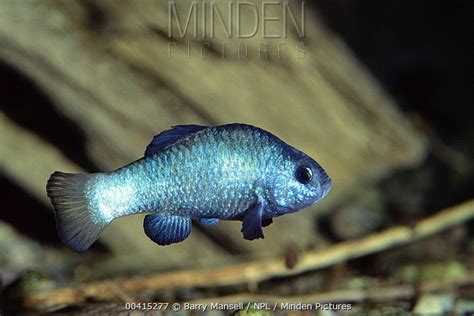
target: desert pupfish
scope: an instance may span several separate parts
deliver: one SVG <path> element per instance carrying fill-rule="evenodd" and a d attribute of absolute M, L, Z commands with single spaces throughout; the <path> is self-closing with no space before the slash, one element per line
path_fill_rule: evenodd
<path fill-rule="evenodd" d="M 316 161 L 265 130 L 245 124 L 228 124 L 219 126 L 179 125 L 157 134 L 147 148 L 144 157 L 113 172 L 89 174 L 73 174 L 58 172 L 52 174 L 47 184 L 47 191 L 54 208 L 58 234 L 62 241 L 74 251 L 81 252 L 87 250 L 109 223 L 116 218 L 139 213 L 151 213 L 144 218 L 144 233 L 160 246 L 183 241 L 190 235 L 192 219 L 198 219 L 202 226 L 216 225 L 220 220 L 241 220 L 244 239 L 251 240 L 264 237 L 262 227 L 271 224 L 272 218 L 298 211 L 315 203 L 325 197 L 332 185 L 330 178 Z"/>

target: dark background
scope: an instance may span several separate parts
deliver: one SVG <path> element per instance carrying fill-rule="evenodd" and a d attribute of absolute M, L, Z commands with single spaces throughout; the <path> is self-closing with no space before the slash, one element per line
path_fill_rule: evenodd
<path fill-rule="evenodd" d="M 307 2 L 308 9 L 314 8 L 330 28 L 339 35 L 361 61 L 395 99 L 400 107 L 420 130 L 429 137 L 430 149 L 427 158 L 421 165 L 408 170 L 400 171 L 376 184 L 384 194 L 385 212 L 378 229 L 396 224 L 409 223 L 436 211 L 472 198 L 474 185 L 474 126 L 473 122 L 474 90 L 473 36 L 474 32 L 474 1 L 387 1 L 365 0 L 322 0 Z M 27 78 L 10 66 L 0 61 L 0 110 L 20 125 L 47 139 L 72 161 L 89 172 L 100 170 L 85 154 L 85 137 L 76 123 L 57 111 L 49 98 Z M 2 211 L 11 208 L 33 210 L 27 219 L 14 212 L 0 212 L 0 219 L 9 223 L 20 232 L 48 245 L 61 246 L 60 240 L 56 236 L 54 217 L 45 206 L 3 175 L 0 175 L 0 187 L 2 194 Z M 330 240 L 337 241 L 346 239 L 338 229 L 337 218 L 328 215 L 315 224 Z M 382 260 L 377 256 L 355 260 L 352 266 L 369 275 L 382 271 L 373 269 Z M 471 221 L 467 235 L 472 237 L 473 225 Z M 467 245 L 467 240 L 457 244 L 461 250 Z M 56 122 L 49 125 L 43 122 Z"/>
<path fill-rule="evenodd" d="M 473 122 L 474 90 L 473 36 L 474 32 L 474 1 L 405 1 L 347 0 L 320 0 L 307 3 L 308 8 L 316 8 L 323 19 L 346 43 L 396 100 L 404 111 L 422 118 L 423 122 L 442 141 L 471 161 L 474 156 L 474 126 Z M 71 120 L 56 111 L 48 98 L 27 79 L 6 64 L 0 62 L 0 105 L 5 114 L 25 127 L 48 139 L 63 151 L 66 156 L 90 172 L 98 170 L 83 152 L 84 138 Z M 471 195 L 474 184 L 471 173 L 453 181 L 444 163 L 431 158 L 433 167 L 438 173 L 438 182 L 432 189 L 452 194 L 435 194 L 436 199 L 427 205 L 432 209 L 437 209 L 465 199 Z M 45 208 L 3 177 L 0 182 L 5 198 L 3 204 L 7 209 L 10 204 L 24 203 L 26 208 Z M 17 226 L 23 232 L 52 242 L 56 239 L 54 235 L 35 234 L 35 225 L 51 225 L 51 218 L 43 219 L 45 212 L 38 212 L 39 219 L 20 221 L 14 215 L 3 212 L 2 218 Z M 56 124 L 43 124 L 53 120 Z"/>

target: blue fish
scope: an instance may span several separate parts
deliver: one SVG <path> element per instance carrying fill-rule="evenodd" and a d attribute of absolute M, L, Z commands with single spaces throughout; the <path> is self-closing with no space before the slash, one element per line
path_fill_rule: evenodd
<path fill-rule="evenodd" d="M 52 174 L 47 184 L 47 192 L 54 208 L 58 234 L 61 240 L 73 251 L 82 252 L 90 247 L 109 223 L 118 217 L 141 213 L 151 213 L 144 218 L 144 232 L 151 240 L 160 245 L 166 245 L 183 241 L 191 234 L 192 219 L 197 219 L 202 226 L 216 225 L 220 220 L 243 220 L 242 232 L 245 239 L 251 240 L 265 237 L 261 228 L 272 223 L 272 218 L 298 211 L 321 200 L 331 189 L 332 183 L 328 175 L 316 161 L 268 132 L 253 126 L 241 124 L 228 124 L 219 126 L 178 125 L 155 136 L 147 148 L 144 157 L 124 167 L 108 173 L 76 174 L 57 172 Z"/>

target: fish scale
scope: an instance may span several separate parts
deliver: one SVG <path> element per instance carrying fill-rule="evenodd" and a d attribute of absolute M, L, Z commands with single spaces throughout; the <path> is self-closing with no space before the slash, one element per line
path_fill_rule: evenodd
<path fill-rule="evenodd" d="M 145 233 L 154 241 L 161 245 L 179 242 L 190 236 L 190 219 L 200 219 L 204 226 L 218 223 L 214 219 L 227 220 L 243 219 L 242 231 L 246 239 L 263 238 L 262 220 L 297 211 L 317 202 L 327 194 L 332 184 L 326 173 L 316 161 L 264 130 L 246 124 L 229 124 L 212 127 L 189 125 L 176 126 L 157 135 L 149 145 L 143 158 L 113 172 L 93 174 L 70 174 L 55 172 L 48 182 L 47 189 L 55 210 L 59 236 L 72 249 L 79 252 L 86 250 L 97 238 L 102 231 L 114 218 L 141 213 L 148 213 L 144 223 Z M 71 213 L 71 207 L 79 210 Z M 206 222 L 206 218 L 214 220 Z"/>

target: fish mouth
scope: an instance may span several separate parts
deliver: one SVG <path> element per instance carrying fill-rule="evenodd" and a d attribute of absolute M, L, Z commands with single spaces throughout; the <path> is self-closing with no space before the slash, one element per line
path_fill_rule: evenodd
<path fill-rule="evenodd" d="M 330 177 L 328 175 L 321 183 L 322 193 L 321 198 L 325 197 L 328 194 L 332 187 L 332 181 Z"/>

